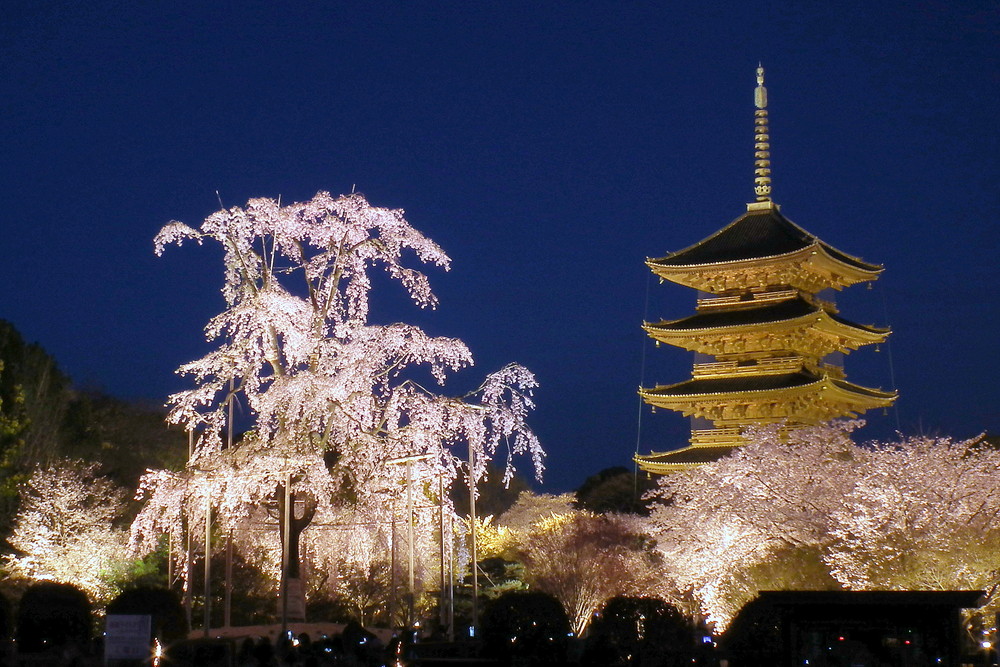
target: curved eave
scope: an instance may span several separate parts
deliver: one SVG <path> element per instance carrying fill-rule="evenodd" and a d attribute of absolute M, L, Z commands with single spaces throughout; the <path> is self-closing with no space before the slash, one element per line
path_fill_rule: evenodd
<path fill-rule="evenodd" d="M 699 383 L 706 384 L 713 381 L 692 380 L 648 389 L 640 388 L 639 393 L 641 398 L 652 406 L 684 411 L 682 407 L 703 404 L 762 402 L 782 402 L 812 394 L 824 394 L 848 404 L 857 405 L 859 410 L 891 405 L 896 397 L 896 392 L 886 392 L 827 377 L 812 379 L 800 375 L 803 381 L 797 382 L 798 378 L 789 378 L 787 386 L 759 389 L 741 388 L 739 384 L 747 382 L 742 377 L 719 385 L 729 384 L 733 387 L 714 391 L 689 391 Z M 780 375 L 774 379 L 780 381 Z"/>
<path fill-rule="evenodd" d="M 654 452 L 647 455 L 636 454 L 633 459 L 642 470 L 655 474 L 664 474 L 680 471 L 715 461 L 728 455 L 738 448 L 738 445 L 720 446 L 688 446 L 666 452 Z"/>
<path fill-rule="evenodd" d="M 748 259 L 758 259 L 794 253 L 804 248 L 820 245 L 829 256 L 863 271 L 881 271 L 881 266 L 869 263 L 860 258 L 834 248 L 783 215 L 778 205 L 768 201 L 766 206 L 750 205 L 746 212 L 706 238 L 690 246 L 662 257 L 648 260 L 663 266 L 670 265 L 676 266 L 706 264 L 696 258 L 702 255 L 715 255 L 725 257 L 715 263 Z M 776 246 L 770 254 L 765 251 L 770 246 Z M 762 254 L 751 255 L 756 251 Z"/>
<path fill-rule="evenodd" d="M 816 239 L 811 244 L 786 253 L 733 260 L 692 264 L 672 264 L 662 263 L 662 259 L 647 258 L 646 265 L 661 279 L 697 289 L 708 291 L 709 277 L 716 279 L 720 274 L 729 273 L 744 274 L 753 269 L 779 268 L 783 265 L 799 263 L 811 266 L 818 273 L 826 273 L 829 277 L 830 285 L 838 289 L 859 283 L 876 280 L 883 270 L 883 266 L 870 264 L 857 260 L 858 265 L 844 261 L 838 257 L 851 257 Z"/>
<path fill-rule="evenodd" d="M 843 351 L 856 348 L 862 345 L 882 342 L 891 333 L 890 329 L 857 324 L 845 319 L 833 316 L 823 309 L 817 307 L 815 311 L 801 316 L 783 319 L 778 318 L 768 321 L 704 327 L 683 327 L 683 323 L 690 321 L 698 316 L 657 323 L 644 323 L 643 328 L 649 336 L 658 341 L 692 350 L 692 345 L 684 343 L 693 339 L 708 340 L 732 337 L 735 334 L 753 335 L 759 333 L 768 333 L 813 327 L 824 333 L 858 343 L 852 348 L 844 347 Z"/>
<path fill-rule="evenodd" d="M 869 388 L 839 379 L 830 378 L 828 381 L 843 393 L 855 396 L 866 396 L 874 400 L 881 401 L 885 401 L 885 403 L 879 403 L 879 408 L 883 405 L 890 405 L 898 397 L 898 392 L 894 391 L 888 392 L 878 389 Z"/>

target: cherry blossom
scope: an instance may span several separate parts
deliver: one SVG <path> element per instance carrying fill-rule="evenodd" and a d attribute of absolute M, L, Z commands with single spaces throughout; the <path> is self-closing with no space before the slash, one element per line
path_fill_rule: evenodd
<path fill-rule="evenodd" d="M 288 485 L 300 515 L 292 516 L 294 548 L 320 562 L 327 557 L 320 541 L 328 541 L 341 556 L 343 543 L 363 544 L 376 551 L 386 549 L 388 518 L 408 488 L 418 490 L 422 505 L 437 504 L 441 513 L 453 514 L 446 490 L 460 474 L 480 481 L 491 458 L 504 456 L 506 477 L 513 473 L 512 457 L 526 454 L 540 476 L 544 452 L 527 422 L 537 381 L 528 370 L 514 363 L 488 376 L 476 390 L 464 396 L 447 396 L 426 387 L 443 384 L 450 374 L 474 364 L 470 349 L 459 339 L 429 336 L 420 328 L 403 323 L 373 324 L 370 320 L 372 271 L 381 270 L 402 287 L 418 307 L 437 305 L 426 274 L 407 265 L 411 258 L 447 269 L 451 261 L 441 248 L 410 226 L 401 211 L 372 207 L 360 193 L 335 197 L 322 191 L 307 202 L 284 205 L 274 199 L 259 199 L 211 214 L 198 229 L 175 221 L 165 226 L 155 239 L 156 253 L 187 240 L 218 245 L 223 253 L 225 309 L 210 321 L 204 331 L 214 350 L 177 370 L 193 380 L 194 386 L 169 397 L 169 421 L 199 435 L 191 458 L 184 472 L 150 471 L 142 480 L 139 495 L 146 503 L 132 527 L 132 546 L 139 554 L 149 550 L 164 532 L 178 540 L 189 534 L 198 546 L 207 512 L 218 529 L 232 532 L 247 550 L 263 541 L 278 547 L 276 510 Z M 252 429 L 229 446 L 230 412 L 234 404 L 252 418 Z M 364 570 L 378 560 L 368 553 L 347 559 Z M 299 536 L 310 523 L 344 529 L 312 531 L 299 548 Z M 472 450 L 473 470 L 464 464 Z M 425 510 L 419 521 L 431 522 Z"/>

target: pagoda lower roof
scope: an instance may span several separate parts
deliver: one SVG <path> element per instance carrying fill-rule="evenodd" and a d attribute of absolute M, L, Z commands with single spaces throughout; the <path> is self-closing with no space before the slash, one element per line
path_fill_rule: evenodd
<path fill-rule="evenodd" d="M 844 391 L 870 398 L 883 399 L 893 399 L 897 394 L 868 388 L 831 377 L 819 376 L 806 371 L 793 373 L 772 375 L 744 375 L 729 377 L 697 378 L 679 383 L 641 390 L 641 395 L 646 398 L 712 396 L 749 392 L 759 392 L 797 388 L 803 388 L 827 382 Z"/>
<path fill-rule="evenodd" d="M 688 317 L 676 320 L 647 324 L 645 328 L 660 331 L 678 330 L 685 331 L 704 330 L 728 327 L 734 327 L 785 322 L 814 315 L 824 315 L 841 325 L 875 334 L 889 334 L 888 329 L 854 323 L 800 297 L 790 299 L 769 305 L 734 309 L 719 309 L 707 310 Z"/>
<path fill-rule="evenodd" d="M 740 446 L 738 445 L 721 445 L 719 446 L 688 446 L 666 452 L 654 452 L 647 455 L 635 455 L 634 460 L 642 470 L 656 474 L 664 474 L 681 470 L 716 461 L 727 456 Z"/>
<path fill-rule="evenodd" d="M 714 234 L 694 245 L 660 258 L 650 258 L 647 263 L 652 267 L 679 267 L 715 264 L 776 257 L 791 254 L 811 246 L 821 249 L 833 259 L 861 271 L 879 273 L 883 267 L 871 264 L 836 249 L 787 219 L 775 205 L 766 209 L 749 211 Z"/>

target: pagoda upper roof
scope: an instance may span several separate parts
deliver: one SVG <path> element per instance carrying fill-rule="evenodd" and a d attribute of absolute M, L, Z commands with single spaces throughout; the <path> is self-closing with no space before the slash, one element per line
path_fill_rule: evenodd
<path fill-rule="evenodd" d="M 881 272 L 882 266 L 871 264 L 836 249 L 787 219 L 775 204 L 764 208 L 754 208 L 707 238 L 689 247 L 660 258 L 650 258 L 647 263 L 651 266 L 676 267 L 707 265 L 777 257 L 794 253 L 812 246 L 822 250 L 834 260 L 865 272 Z"/>
<path fill-rule="evenodd" d="M 875 334 L 888 334 L 888 329 L 854 323 L 824 308 L 801 297 L 796 297 L 775 303 L 753 307 L 734 309 L 715 309 L 699 312 L 694 315 L 676 320 L 647 324 L 644 328 L 659 330 L 679 330 L 686 331 L 768 324 L 790 321 L 814 315 L 824 315 L 841 325 Z"/>

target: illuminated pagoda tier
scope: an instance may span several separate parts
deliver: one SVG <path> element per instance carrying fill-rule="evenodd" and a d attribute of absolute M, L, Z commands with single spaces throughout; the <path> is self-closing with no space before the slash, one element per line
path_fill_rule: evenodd
<path fill-rule="evenodd" d="M 789 221 L 772 200 L 766 102 L 762 67 L 757 72 L 755 134 L 756 202 L 747 205 L 747 212 L 716 233 L 688 248 L 646 263 L 659 278 L 701 291 L 695 315 L 676 320 L 645 323 L 643 328 L 654 340 L 697 353 L 691 380 L 639 390 L 641 398 L 653 407 L 678 411 L 703 423 L 705 428 L 693 428 L 689 445 L 672 451 L 635 456 L 638 464 L 646 472 L 662 474 L 718 459 L 743 444 L 741 431 L 752 424 L 782 423 L 791 428 L 859 414 L 873 408 L 890 406 L 897 394 L 848 383 L 837 359 L 861 346 L 880 343 L 891 333 L 888 329 L 858 324 L 841 317 L 833 303 L 818 296 L 822 293 L 876 280 L 883 268 L 841 252 Z"/>

